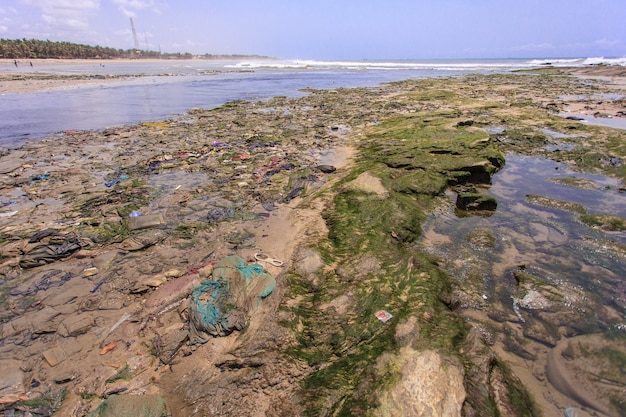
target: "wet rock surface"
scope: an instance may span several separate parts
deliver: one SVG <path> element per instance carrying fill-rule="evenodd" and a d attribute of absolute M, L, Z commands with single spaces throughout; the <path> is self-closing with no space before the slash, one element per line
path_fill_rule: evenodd
<path fill-rule="evenodd" d="M 465 398 L 465 390 L 463 384 L 463 371 L 460 363 L 431 351 L 417 352 L 405 348 L 399 353 L 399 365 L 402 370 L 400 381 L 381 399 L 380 416 L 431 416 L 435 415 L 448 416 L 461 416 L 461 411 Z"/>
<path fill-rule="evenodd" d="M 157 415 L 300 415 L 306 412 L 330 415 L 338 410 L 360 412 L 375 407 L 390 416 L 426 408 L 436 415 L 491 415 L 493 403 L 501 414 L 522 415 L 512 397 L 529 407 L 524 391 L 496 353 L 494 333 L 485 328 L 469 332 L 454 310 L 461 306 L 486 304 L 479 287 L 467 282 L 456 294 L 433 258 L 419 253 L 414 245 L 433 196 L 440 197 L 448 186 L 471 183 L 486 184 L 503 163 L 495 140 L 478 127 L 492 125 L 505 116 L 485 113 L 482 100 L 504 100 L 500 89 L 535 86 L 516 75 L 469 79 L 457 84 L 398 83 L 378 88 L 311 92 L 301 99 L 276 98 L 261 102 L 233 102 L 213 110 L 194 109 L 181 118 L 91 132 L 65 132 L 60 137 L 5 150 L 0 158 L 1 361 L 1 409 L 19 416 L 36 409 L 43 415 L 103 415 L 105 409 L 149 410 Z M 524 336 L 551 350 L 565 337 L 580 334 L 593 309 L 607 324 L 616 321 L 615 312 L 585 298 L 576 287 L 545 285 L 541 276 L 519 276 L 510 278 L 515 310 L 489 310 L 505 329 L 510 346 L 530 361 L 538 352 L 524 349 Z M 261 252 L 284 263 L 259 262 L 263 270 L 276 278 L 276 289 L 251 309 L 249 300 L 234 300 L 243 313 L 233 328 L 196 346 L 189 343 L 189 300 L 194 288 L 213 276 L 217 262 L 234 254 L 253 264 Z M 509 123 L 508 146 L 533 152 L 523 134 L 514 132 Z M 385 129 L 407 122 L 406 137 L 385 137 Z M 581 86 L 554 80 L 555 95 Z M 449 97 L 447 89 L 454 89 L 465 98 L 455 104 L 437 97 Z M 361 155 L 354 161 L 338 158 L 347 149 L 358 149 Z M 383 308 L 393 317 L 383 324 L 375 314 Z M 471 242 L 490 251 L 491 239 L 476 239 Z M 537 93 L 536 101 L 564 103 Z M 419 142 L 409 133 L 420 128 Z M 472 108 L 465 100 L 481 98 Z M 508 104 L 502 114 L 513 117 Z M 573 308 L 557 308 L 566 300 Z"/>

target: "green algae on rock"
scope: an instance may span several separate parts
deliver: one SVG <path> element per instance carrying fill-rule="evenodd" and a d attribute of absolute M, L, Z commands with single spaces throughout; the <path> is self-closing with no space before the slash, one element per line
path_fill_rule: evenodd
<path fill-rule="evenodd" d="M 606 231 L 622 231 L 626 230 L 626 219 L 616 216 L 604 214 L 584 214 L 579 218 L 582 222 L 590 226 L 599 228 Z"/>
<path fill-rule="evenodd" d="M 538 195 L 534 194 L 530 194 L 526 196 L 526 200 L 533 204 L 539 205 L 543 207 L 554 208 L 580 214 L 586 214 L 586 209 L 582 204 L 565 201 Z"/>
<path fill-rule="evenodd" d="M 135 394 L 147 387 L 160 388 L 166 400 L 182 412 L 210 414 L 216 409 L 230 415 L 378 415 L 412 407 L 393 400 L 410 392 L 411 382 L 434 374 L 402 368 L 429 358 L 447 368 L 446 378 L 427 386 L 436 394 L 449 381 L 455 382 L 448 409 L 465 416 L 539 416 L 541 412 L 511 366 L 500 359 L 492 344 L 529 361 L 541 356 L 528 347 L 530 339 L 551 346 L 561 337 L 603 328 L 615 322 L 615 312 L 573 285 L 557 285 L 535 268 L 526 275 L 504 271 L 509 280 L 496 287 L 495 300 L 485 299 L 485 264 L 467 268 L 466 280 L 456 279 L 443 267 L 466 268 L 466 258 L 446 259 L 418 250 L 424 220 L 446 199 L 446 190 L 471 193 L 489 186 L 492 176 L 505 165 L 504 152 L 541 155 L 624 179 L 626 171 L 614 161 L 624 155 L 624 132 L 567 121 L 554 114 L 566 104 L 558 97 L 571 91 L 596 92 L 599 88 L 544 70 L 545 75 L 504 74 L 407 81 L 369 89 L 308 90 L 309 95 L 296 99 L 278 97 L 262 102 L 236 101 L 212 110 L 195 109 L 181 119 L 62 136 L 59 140 L 67 148 L 52 168 L 61 170 L 89 155 L 80 173 L 25 188 L 28 199 L 61 195 L 75 209 L 50 215 L 28 208 L 3 222 L 1 255 L 6 267 L 0 301 L 11 313 L 2 317 L 3 328 L 13 331 L 4 346 L 18 345 L 19 354 L 36 352 L 42 341 L 60 344 L 64 340 L 49 325 L 26 332 L 35 312 L 64 316 L 52 307 L 38 308 L 44 303 L 63 305 L 63 311 L 99 309 L 95 330 L 76 336 L 72 344 L 89 348 L 69 354 L 63 366 L 78 363 L 80 377 L 68 382 L 67 408 L 97 407 L 96 400 L 108 393 L 107 381 L 118 377 Z M 129 347 L 110 353 L 126 361 L 137 346 L 147 347 L 162 328 L 177 330 L 182 323 L 173 300 L 183 300 L 184 290 L 218 254 L 253 246 L 266 231 L 264 220 L 286 221 L 283 212 L 321 212 L 323 227 L 297 229 L 298 245 L 281 275 L 261 319 L 219 346 L 210 342 L 193 351 L 167 353 L 166 368 L 155 367 L 152 355 L 134 356 L 138 370 L 123 376 L 120 369 L 99 367 L 97 378 L 83 362 L 101 363 L 92 334 L 112 325 L 132 307 L 139 317 L 113 335 Z M 41 276 L 22 272 L 14 262 L 39 223 L 53 219 L 64 232 L 75 231 L 95 243 L 62 263 L 64 269 L 80 272 L 103 253 L 126 249 L 102 270 L 104 283 L 92 294 L 97 282 L 74 280 L 85 287 L 68 296 L 53 288 L 46 296 L 9 294 L 18 284 Z M 326 177 L 314 168 L 321 150 L 348 145 L 359 151 L 353 164 Z M 142 293 L 132 292 L 137 277 L 154 276 L 174 266 L 187 273 L 175 280 L 180 296 L 148 288 Z M 129 229 L 128 214 L 147 207 L 165 215 L 168 224 L 157 225 L 154 235 Z M 465 233 L 463 241 L 487 253 L 505 251 L 498 231 L 476 230 Z M 34 168 L 23 167 L 1 178 L 6 189 L 22 187 Z M 28 377 L 44 374 L 53 382 L 59 368 L 46 367 L 37 355 L 30 355 Z M 216 207 L 234 207 L 234 216 L 219 222 L 209 223 L 207 212 Z M 34 161 L 49 158 L 51 143 L 24 146 Z M 131 178 L 104 190 L 101 178 L 121 170 Z M 544 129 L 568 133 L 558 151 L 547 149 L 556 141 Z M 383 309 L 394 316 L 385 324 L 375 317 Z M 461 310 L 475 307 L 479 319 L 462 316 Z M 623 246 L 611 245 L 611 251 L 623 257 Z M 284 237 L 274 230 L 268 239 L 279 241 Z M 479 320 L 482 313 L 494 322 L 488 325 Z M 486 132 L 492 126 L 503 127 L 497 134 Z M 267 217 L 256 216 L 262 206 Z M 594 248 L 608 245 L 593 240 Z M 116 309 L 106 309 L 117 299 Z"/>

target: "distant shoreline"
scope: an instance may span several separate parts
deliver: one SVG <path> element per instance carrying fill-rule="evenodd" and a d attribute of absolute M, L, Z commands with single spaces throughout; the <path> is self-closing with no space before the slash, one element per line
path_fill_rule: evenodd
<path fill-rule="evenodd" d="M 142 74 L 122 75 L 108 75 L 99 73 L 87 74 L 67 75 L 49 71 L 50 67 L 57 68 L 75 65 L 93 65 L 98 67 L 101 65 L 105 67 L 109 64 L 175 62 L 208 61 L 216 62 L 248 59 L 265 60 L 272 60 L 276 58 L 253 56 L 239 56 L 235 58 L 207 58 L 175 59 L 158 59 L 154 58 L 136 59 L 123 58 L 103 59 L 0 59 L 0 95 L 9 94 L 29 93 L 60 88 L 70 88 L 82 85 L 102 85 L 142 77 Z M 153 78 L 160 75 L 148 75 Z"/>
<path fill-rule="evenodd" d="M 229 61 L 246 59 L 269 60 L 276 60 L 277 58 L 262 56 L 249 55 L 217 56 L 209 57 L 201 56 L 189 58 L 171 59 L 166 58 L 162 59 L 156 58 L 118 58 L 96 59 L 95 58 L 83 59 L 49 58 L 42 59 L 38 58 L 28 59 L 24 58 L 18 59 L 14 59 L 0 58 L 0 71 L 11 69 L 15 69 L 15 60 L 18 64 L 17 70 L 22 69 L 30 69 L 30 62 L 34 64 L 57 65 L 96 64 L 117 63 L 170 62 L 207 61 Z"/>
<path fill-rule="evenodd" d="M 217 62 L 250 59 L 269 61 L 273 61 L 277 59 L 271 57 L 238 55 L 233 57 L 219 56 L 210 59 L 203 56 L 186 59 L 169 59 L 147 58 L 134 59 L 128 58 L 96 59 L 59 59 L 55 58 L 45 59 L 0 59 L 0 95 L 11 94 L 29 93 L 61 88 L 73 88 L 82 85 L 102 85 L 114 82 L 120 82 L 145 76 L 140 74 L 124 75 L 110 75 L 98 73 L 74 75 L 60 74 L 49 70 L 53 68 L 63 68 L 64 66 L 83 65 L 105 66 L 109 64 L 177 62 L 208 61 Z M 626 66 L 618 65 L 590 65 L 583 67 L 568 67 L 538 66 L 536 70 L 557 70 L 581 77 L 592 78 L 620 79 L 626 77 Z M 626 84 L 612 80 L 616 84 Z M 153 77 L 160 75 L 149 75 Z"/>

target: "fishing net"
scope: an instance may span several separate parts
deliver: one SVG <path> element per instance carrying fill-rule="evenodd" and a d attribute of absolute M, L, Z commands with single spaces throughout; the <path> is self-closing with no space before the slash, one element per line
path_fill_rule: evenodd
<path fill-rule="evenodd" d="M 190 344 L 201 344 L 206 342 L 210 336 L 225 336 L 236 330 L 241 330 L 247 326 L 249 318 L 256 310 L 261 300 L 270 294 L 275 289 L 275 280 L 272 275 L 264 271 L 262 266 L 258 264 L 248 264 L 241 258 L 237 256 L 230 256 L 220 260 L 214 267 L 212 277 L 193 289 L 189 305 L 190 339 Z"/>

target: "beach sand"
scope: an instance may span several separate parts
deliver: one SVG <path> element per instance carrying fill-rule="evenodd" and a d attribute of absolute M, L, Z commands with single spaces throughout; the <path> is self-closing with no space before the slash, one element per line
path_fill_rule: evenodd
<path fill-rule="evenodd" d="M 20 365 L 10 368 L 16 384 L 1 394 L 6 403 L 67 390 L 58 415 L 85 415 L 113 393 L 162 395 L 176 416 L 190 415 L 195 411 L 209 415 L 298 415 L 311 392 L 302 394 L 302 380 L 325 366 L 296 359 L 286 353 L 303 337 L 281 324 L 293 319 L 291 309 L 303 300 L 291 287 L 295 276 L 304 276 L 311 288 L 316 288 L 316 271 L 341 278 L 340 267 L 311 249 L 327 236 L 335 185 L 345 180 L 358 163 L 360 137 L 371 127 L 396 114 L 411 114 L 415 109 L 388 106 L 397 97 L 419 93 L 419 88 L 459 88 L 458 94 L 484 94 L 484 101 L 508 100 L 516 94 L 544 106 L 563 93 L 525 88 L 518 78 L 483 78 L 475 91 L 440 81 L 425 81 L 407 92 L 401 83 L 383 87 L 323 92 L 300 99 L 277 98 L 261 103 L 239 103 L 214 110 L 194 110 L 181 118 L 89 132 L 65 132 L 63 136 L 4 150 L 0 159 L 1 245 L 4 313 L 0 358 Z M 284 262 L 283 266 L 261 263 L 278 280 L 274 292 L 260 303 L 246 330 L 193 347 L 185 345 L 183 288 L 204 279 L 207 267 L 225 256 L 235 254 L 252 263 L 259 252 Z M 497 344 L 492 349 L 511 362 L 546 416 L 557 416 L 573 404 L 582 408 L 603 400 L 594 395 L 581 405 L 561 383 L 547 384 L 547 379 L 567 374 L 562 361 L 551 360 L 548 377 L 540 365 L 529 364 Z M 11 61 L 0 61 L 0 93 L 19 93 L 115 82 L 121 79 L 80 79 L 10 70 Z M 581 100 L 561 99 L 560 109 L 591 115 L 599 112 L 617 117 L 624 111 L 623 100 Z M 604 91 L 622 92 L 624 68 L 592 67 L 559 71 L 601 80 Z M 329 312 L 348 311 L 351 298 L 350 279 L 346 278 L 346 292 L 325 307 Z M 130 211 L 138 211 L 153 224 L 133 230 L 128 228 Z M 207 211 L 220 212 L 225 207 L 234 207 L 233 217 L 207 222 Z M 44 244 L 55 253 L 37 257 L 37 245 Z M 173 350 L 165 361 L 156 357 L 166 349 Z M 332 165 L 337 171 L 326 173 L 317 166 Z M 59 246 L 59 241 L 74 243 L 74 249 Z M 425 99 L 414 108 L 434 106 Z M 75 61 L 58 61 L 53 64 L 61 66 Z M 609 407 L 605 399 L 597 409 Z"/>
<path fill-rule="evenodd" d="M 76 75 L 62 74 L 63 68 L 68 66 L 83 65 L 90 65 L 95 68 L 101 65 L 105 66 L 110 63 L 127 63 L 138 62 L 134 60 L 125 59 L 113 60 L 103 60 L 45 59 L 17 60 L 18 66 L 15 66 L 15 60 L 5 59 L 0 59 L 0 94 L 6 94 L 25 93 L 63 88 L 76 88 L 82 85 L 97 86 L 118 82 L 122 82 L 137 78 L 137 75 L 125 76 L 100 75 L 95 73 L 91 75 Z M 147 59 L 140 62 L 161 62 L 154 59 Z"/>

